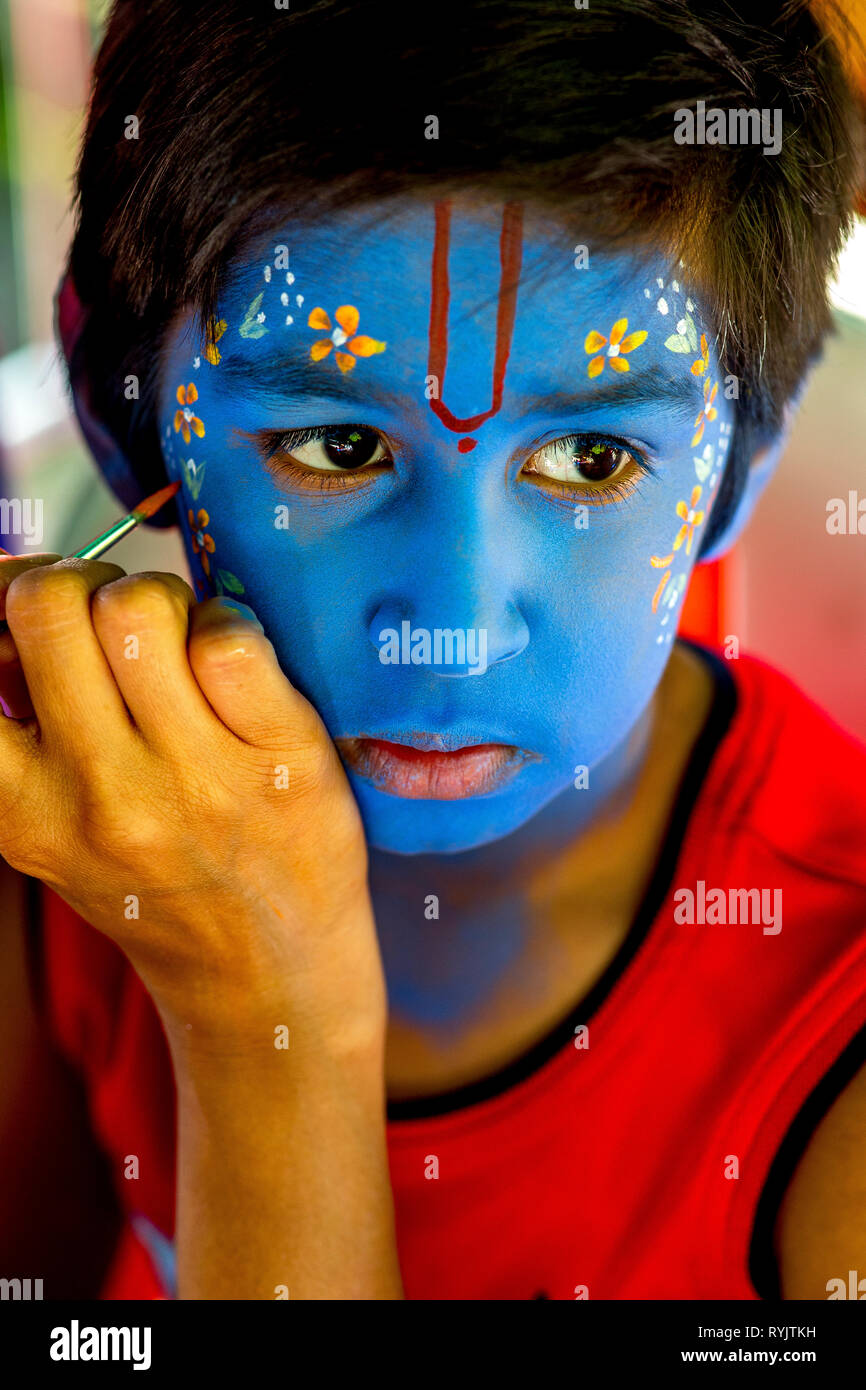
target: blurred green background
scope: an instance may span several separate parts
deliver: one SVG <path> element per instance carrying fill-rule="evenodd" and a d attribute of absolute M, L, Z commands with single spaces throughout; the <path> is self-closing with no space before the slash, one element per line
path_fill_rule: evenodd
<path fill-rule="evenodd" d="M 44 534 L 41 543 L 27 546 L 20 535 L 0 535 L 0 544 L 17 553 L 39 550 L 69 551 L 103 528 L 122 511 L 101 480 L 86 451 L 70 409 L 53 330 L 53 299 L 72 234 L 72 180 L 89 90 L 90 68 L 111 0 L 0 0 L 0 475 L 2 496 L 41 500 Z M 137 533 L 113 551 L 110 558 L 125 568 L 173 569 L 186 574 L 185 561 L 176 534 L 151 531 Z"/>

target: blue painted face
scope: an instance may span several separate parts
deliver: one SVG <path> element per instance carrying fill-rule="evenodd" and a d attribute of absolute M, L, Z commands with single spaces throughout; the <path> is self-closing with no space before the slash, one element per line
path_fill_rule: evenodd
<path fill-rule="evenodd" d="M 517 205 L 465 204 L 460 200 L 340 214 L 314 229 L 293 224 L 234 268 L 206 342 L 194 342 L 190 315 L 179 319 L 170 334 L 160 377 L 160 420 L 168 475 L 182 480 L 188 549 L 199 597 L 217 590 L 239 595 L 260 617 L 290 677 L 315 705 L 344 755 L 372 846 L 403 853 L 463 851 L 507 835 L 566 789 L 583 786 L 644 714 L 665 666 L 683 596 L 723 471 L 734 418 L 701 312 L 675 267 L 575 248 L 575 235 Z M 478 746 L 443 769 L 434 751 L 402 761 L 395 744 L 430 750 Z"/>

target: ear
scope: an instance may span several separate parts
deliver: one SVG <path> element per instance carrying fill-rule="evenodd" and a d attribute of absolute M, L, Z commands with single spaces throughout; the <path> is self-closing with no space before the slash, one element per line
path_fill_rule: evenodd
<path fill-rule="evenodd" d="M 808 373 L 801 383 L 796 395 L 785 405 L 782 426 L 777 435 L 754 455 L 749 468 L 746 482 L 735 510 L 722 531 L 707 550 L 701 554 L 699 563 L 707 563 L 718 559 L 734 545 L 746 527 L 787 446 L 794 421 L 810 378 Z"/>
<path fill-rule="evenodd" d="M 109 487 L 129 511 L 141 501 L 142 487 L 121 447 L 99 415 L 93 403 L 91 387 L 84 370 L 78 346 L 87 318 L 87 311 L 81 303 L 68 270 L 59 284 L 55 297 L 55 332 L 65 359 L 74 410 L 86 442 Z"/>
<path fill-rule="evenodd" d="M 707 563 L 718 559 L 729 550 L 739 538 L 748 523 L 763 492 L 774 472 L 787 444 L 788 432 L 784 431 L 774 439 L 771 445 L 765 447 L 755 455 L 749 467 L 747 479 L 734 512 L 724 529 L 706 551 L 702 552 L 699 563 Z"/>

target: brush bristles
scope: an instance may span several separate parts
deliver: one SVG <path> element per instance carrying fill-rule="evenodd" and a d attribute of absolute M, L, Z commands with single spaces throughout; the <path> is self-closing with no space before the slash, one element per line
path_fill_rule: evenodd
<path fill-rule="evenodd" d="M 178 480 L 159 490 L 138 504 L 132 514 L 141 519 L 146 519 L 152 516 L 179 491 L 181 484 Z"/>

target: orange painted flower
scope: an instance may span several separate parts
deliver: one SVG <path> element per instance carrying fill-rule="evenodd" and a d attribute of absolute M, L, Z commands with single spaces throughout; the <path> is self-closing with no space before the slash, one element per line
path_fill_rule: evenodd
<path fill-rule="evenodd" d="M 310 352 L 311 360 L 315 362 L 323 360 L 334 347 L 336 364 L 343 373 L 354 369 L 356 357 L 366 357 L 381 353 L 386 349 L 386 343 L 365 335 L 357 335 L 359 312 L 353 305 L 339 306 L 335 313 L 336 325 L 333 329 L 327 312 L 319 307 L 312 309 L 308 319 L 308 327 L 330 334 L 327 338 L 319 339 L 312 344 Z"/>
<path fill-rule="evenodd" d="M 685 540 L 687 556 L 690 553 L 694 531 L 703 523 L 705 512 L 695 510 L 702 493 L 701 487 L 697 484 L 692 490 L 690 502 L 679 501 L 676 508 L 676 513 L 681 519 L 683 523 L 673 543 L 673 551 L 679 550 Z"/>
<path fill-rule="evenodd" d="M 666 570 L 662 577 L 652 599 L 652 611 L 656 613 L 661 598 L 666 585 L 670 579 L 672 571 L 669 567 L 672 563 L 674 557 L 672 553 L 666 557 L 650 556 L 650 563 L 655 569 L 662 568 Z"/>
<path fill-rule="evenodd" d="M 709 350 L 706 336 L 701 333 L 700 346 L 700 357 L 692 365 L 690 370 L 693 375 L 700 376 L 706 371 L 709 365 Z"/>
<path fill-rule="evenodd" d="M 203 509 L 199 510 L 196 517 L 191 509 L 187 512 L 191 533 L 192 548 L 195 554 L 200 554 L 203 568 L 206 574 L 210 576 L 210 564 L 209 555 L 215 552 L 215 543 L 213 539 L 205 530 L 209 523 L 209 514 Z"/>
<path fill-rule="evenodd" d="M 205 354 L 207 361 L 213 365 L 217 365 L 221 359 L 221 354 L 218 348 L 217 344 L 227 328 L 227 322 L 223 319 L 217 321 L 214 317 L 208 321 L 206 337 Z"/>
<path fill-rule="evenodd" d="M 713 404 L 718 390 L 718 383 L 713 384 L 711 389 L 709 377 L 706 378 L 703 389 L 704 403 L 703 407 L 695 421 L 695 433 L 691 441 L 692 448 L 698 444 L 702 437 L 706 423 L 714 420 L 718 413 Z"/>
<path fill-rule="evenodd" d="M 174 431 L 182 433 L 185 444 L 189 445 L 191 437 L 191 431 L 199 437 L 203 437 L 205 433 L 204 423 L 193 412 L 191 407 L 198 398 L 197 388 L 193 382 L 186 387 L 182 385 L 177 388 L 176 398 L 181 408 L 176 411 L 174 419 Z"/>
<path fill-rule="evenodd" d="M 625 336 L 628 323 L 627 317 L 616 321 L 611 330 L 609 339 L 596 331 L 591 331 L 586 337 L 584 346 L 587 353 L 596 354 L 588 364 L 588 376 L 593 379 L 602 372 L 606 357 L 610 362 L 611 368 L 619 372 L 627 372 L 630 368 L 623 355 L 630 352 L 642 344 L 647 337 L 647 331 L 638 331 Z M 607 345 L 606 354 L 599 351 Z"/>

